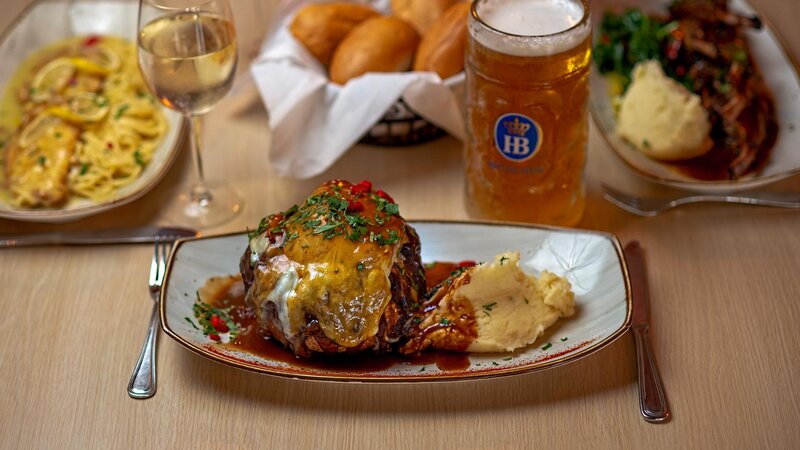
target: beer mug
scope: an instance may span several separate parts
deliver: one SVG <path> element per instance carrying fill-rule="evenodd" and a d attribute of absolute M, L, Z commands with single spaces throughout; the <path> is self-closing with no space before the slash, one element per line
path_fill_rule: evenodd
<path fill-rule="evenodd" d="M 588 0 L 474 0 L 468 22 L 468 44 L 466 60 L 468 138 L 465 146 L 466 188 L 470 212 L 486 218 L 571 226 L 580 221 L 585 205 L 584 173 L 588 127 L 588 77 L 591 64 L 591 25 Z"/>

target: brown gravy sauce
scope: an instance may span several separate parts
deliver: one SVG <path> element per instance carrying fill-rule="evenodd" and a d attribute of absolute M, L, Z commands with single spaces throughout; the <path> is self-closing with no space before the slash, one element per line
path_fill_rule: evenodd
<path fill-rule="evenodd" d="M 398 364 L 418 366 L 435 365 L 439 370 L 446 371 L 464 370 L 471 365 L 467 354 L 441 351 L 425 352 L 413 357 L 393 354 L 380 354 L 366 353 L 362 355 L 344 355 L 332 357 L 319 356 L 312 358 L 300 358 L 264 333 L 258 325 L 254 310 L 245 304 L 244 291 L 240 275 L 223 278 L 219 277 L 208 280 L 218 285 L 215 289 L 207 291 L 209 295 L 203 299 L 211 306 L 218 308 L 230 308 L 231 318 L 240 325 L 240 333 L 231 342 L 224 344 L 215 344 L 259 356 L 266 359 L 285 362 L 298 367 L 352 373 L 365 373 L 381 371 Z M 428 276 L 429 283 L 438 279 L 437 284 L 446 278 L 457 265 L 449 263 L 434 263 L 435 273 Z"/>

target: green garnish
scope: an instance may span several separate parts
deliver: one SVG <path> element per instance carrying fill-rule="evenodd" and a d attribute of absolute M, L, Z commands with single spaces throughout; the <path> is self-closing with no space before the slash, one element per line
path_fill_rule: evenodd
<path fill-rule="evenodd" d="M 363 263 L 358 263 L 357 266 L 357 270 L 359 271 L 363 271 L 364 267 Z"/>
<path fill-rule="evenodd" d="M 500 265 L 502 265 L 510 258 L 503 256 L 502 256 L 499 261 Z"/>
<path fill-rule="evenodd" d="M 79 174 L 81 176 L 85 175 L 88 171 L 89 167 L 89 164 L 87 163 L 82 163 Z"/>
<path fill-rule="evenodd" d="M 130 107 L 130 105 L 126 103 L 124 103 L 117 109 L 115 114 L 114 117 L 115 120 L 119 120 L 122 116 Z"/>
<path fill-rule="evenodd" d="M 39 156 L 39 157 L 37 160 L 38 165 L 43 167 L 46 163 L 47 160 L 45 156 Z"/>
<path fill-rule="evenodd" d="M 666 67 L 666 56 L 662 49 L 677 26 L 674 22 L 666 23 L 656 18 L 645 15 L 639 9 L 629 8 L 619 15 L 607 12 L 603 16 L 600 27 L 599 43 L 595 46 L 593 54 L 598 69 L 602 74 L 613 73 L 619 75 L 622 81 L 622 86 L 625 90 L 631 82 L 631 72 L 637 63 L 649 60 L 656 60 Z"/>
<path fill-rule="evenodd" d="M 548 342 L 548 343 L 541 347 L 541 350 L 547 350 L 552 347 L 552 344 Z"/>
<path fill-rule="evenodd" d="M 568 340 L 568 339 L 569 338 L 565 337 L 560 339 L 562 343 L 563 342 L 564 342 Z"/>
<path fill-rule="evenodd" d="M 528 304 L 529 304 L 529 300 L 525 297 L 523 297 L 525 303 Z"/>
<path fill-rule="evenodd" d="M 140 151 L 137 149 L 133 154 L 134 159 L 137 165 L 142 166 L 142 167 L 146 164 Z"/>
<path fill-rule="evenodd" d="M 504 360 L 502 361 L 509 361 L 513 359 L 513 357 L 507 357 L 502 359 Z"/>
<path fill-rule="evenodd" d="M 493 303 L 485 304 L 482 306 L 484 310 L 491 311 L 493 310 L 491 309 L 497 305 L 497 302 L 491 302 Z"/>
<path fill-rule="evenodd" d="M 439 323 L 442 325 L 447 326 L 451 324 L 451 322 L 446 318 L 442 318 Z"/>

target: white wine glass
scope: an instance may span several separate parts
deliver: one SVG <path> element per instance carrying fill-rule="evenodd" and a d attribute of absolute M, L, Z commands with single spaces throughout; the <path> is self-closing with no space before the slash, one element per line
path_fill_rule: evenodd
<path fill-rule="evenodd" d="M 191 131 L 191 143 L 198 179 L 189 192 L 179 196 L 178 201 L 182 216 L 175 220 L 179 223 L 202 228 L 220 224 L 234 217 L 242 207 L 240 195 L 229 183 L 222 181 L 206 182 L 203 169 L 200 140 L 201 132 L 201 116 L 211 110 L 230 90 L 236 72 L 237 50 L 233 18 L 228 0 L 140 0 L 138 21 L 138 61 L 144 79 L 151 92 L 162 104 L 185 115 Z"/>

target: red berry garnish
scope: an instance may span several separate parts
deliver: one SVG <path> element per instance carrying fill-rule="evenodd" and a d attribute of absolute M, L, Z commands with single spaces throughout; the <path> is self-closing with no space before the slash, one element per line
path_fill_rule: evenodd
<path fill-rule="evenodd" d="M 214 333 L 208 335 L 211 340 L 219 342 L 221 339 L 219 335 Z"/>
<path fill-rule="evenodd" d="M 347 208 L 347 212 L 357 212 L 365 210 L 363 204 L 357 201 L 350 201 L 348 204 Z"/>
<path fill-rule="evenodd" d="M 372 182 L 364 180 L 351 187 L 351 193 L 355 196 L 371 192 L 372 188 Z"/>
<path fill-rule="evenodd" d="M 221 333 L 224 333 L 229 331 L 229 329 L 226 323 L 217 315 L 212 315 L 211 320 L 211 324 L 213 328 L 217 331 Z"/>
<path fill-rule="evenodd" d="M 100 36 L 91 36 L 86 39 L 83 44 L 86 47 L 91 47 L 95 45 L 101 40 Z"/>

